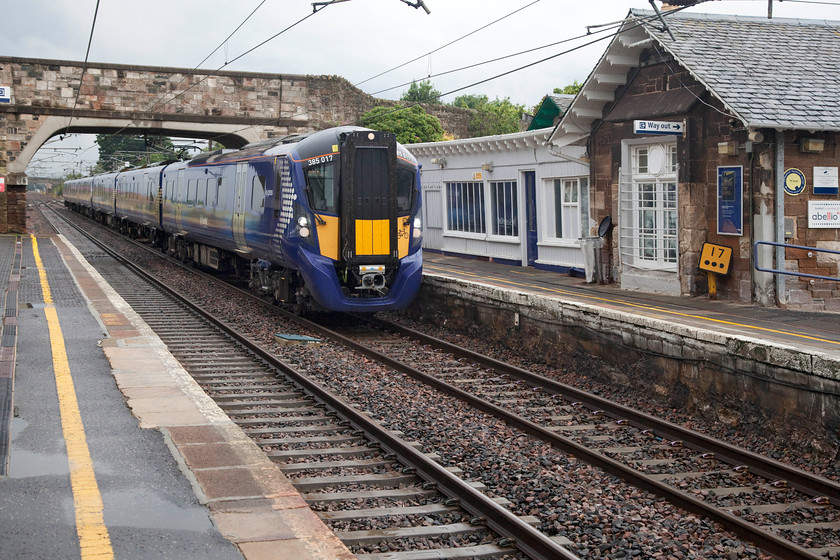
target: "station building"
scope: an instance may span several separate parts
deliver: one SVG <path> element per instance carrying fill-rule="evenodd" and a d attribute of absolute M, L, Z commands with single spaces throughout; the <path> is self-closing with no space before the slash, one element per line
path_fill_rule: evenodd
<path fill-rule="evenodd" d="M 511 264 L 584 274 L 586 269 L 580 241 L 592 228 L 590 221 L 590 172 L 585 146 L 555 146 L 546 142 L 554 129 L 548 128 L 505 135 L 438 142 L 412 144 L 406 146 L 422 166 L 424 226 L 424 249 L 452 255 L 475 257 Z"/>
<path fill-rule="evenodd" d="M 590 227 L 608 217 L 614 226 L 601 250 L 605 282 L 617 283 L 622 289 L 671 295 L 706 295 L 711 289 L 716 297 L 737 302 L 815 310 L 840 311 L 840 194 L 838 188 L 840 106 L 840 22 L 814 21 L 668 12 L 632 10 L 548 139 L 554 148 L 583 147 L 590 164 Z"/>

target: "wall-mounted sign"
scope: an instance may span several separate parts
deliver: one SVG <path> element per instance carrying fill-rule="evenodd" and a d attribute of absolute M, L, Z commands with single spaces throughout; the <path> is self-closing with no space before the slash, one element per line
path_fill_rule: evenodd
<path fill-rule="evenodd" d="M 472 177 L 474 181 L 482 180 L 482 173 L 480 172 L 474 172 Z"/>
<path fill-rule="evenodd" d="M 818 201 L 808 200 L 808 228 L 840 228 L 840 201 Z"/>
<path fill-rule="evenodd" d="M 634 120 L 634 133 L 639 134 L 680 135 L 684 133 L 685 127 L 682 122 L 659 121 Z"/>
<path fill-rule="evenodd" d="M 837 195 L 839 190 L 840 183 L 838 183 L 838 167 L 813 167 L 813 190 L 814 194 Z"/>
<path fill-rule="evenodd" d="M 743 166 L 725 166 L 717 168 L 717 233 L 723 235 L 743 235 Z"/>
<path fill-rule="evenodd" d="M 0 86 L 0 103 L 11 103 L 11 88 L 8 86 Z"/>
<path fill-rule="evenodd" d="M 784 179 L 784 189 L 787 194 L 794 196 L 801 194 L 805 190 L 806 184 L 806 179 L 803 173 L 799 169 L 791 168 L 785 171 L 783 181 Z"/>
<path fill-rule="evenodd" d="M 5 192 L 5 177 L 0 177 L 0 192 Z"/>

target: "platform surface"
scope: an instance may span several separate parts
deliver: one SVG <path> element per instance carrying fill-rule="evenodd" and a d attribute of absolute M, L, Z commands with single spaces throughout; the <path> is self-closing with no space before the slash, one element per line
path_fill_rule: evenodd
<path fill-rule="evenodd" d="M 0 358 L 0 559 L 68 558 L 173 559 L 337 559 L 354 557 L 315 515 L 277 467 L 227 417 L 178 364 L 160 340 L 63 237 L 0 236 L 0 284 L 4 285 L 6 305 Z"/>
<path fill-rule="evenodd" d="M 712 330 L 726 335 L 758 338 L 781 345 L 798 347 L 805 351 L 809 349 L 840 356 L 840 314 L 828 312 L 813 312 L 735 303 L 722 300 L 711 300 L 708 296 L 682 297 L 667 296 L 622 290 L 613 284 L 586 283 L 584 278 L 528 267 L 514 266 L 483 260 L 424 252 L 424 276 L 457 279 L 521 293 L 531 293 L 606 310 L 616 310 L 698 329 Z"/>

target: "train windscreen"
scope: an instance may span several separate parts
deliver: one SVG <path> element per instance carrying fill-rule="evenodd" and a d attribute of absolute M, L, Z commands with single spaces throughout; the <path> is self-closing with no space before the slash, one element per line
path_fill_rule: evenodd
<path fill-rule="evenodd" d="M 305 176 L 310 205 L 313 210 L 337 214 L 339 201 L 338 191 L 335 179 L 335 165 L 331 162 L 312 165 L 306 169 Z"/>

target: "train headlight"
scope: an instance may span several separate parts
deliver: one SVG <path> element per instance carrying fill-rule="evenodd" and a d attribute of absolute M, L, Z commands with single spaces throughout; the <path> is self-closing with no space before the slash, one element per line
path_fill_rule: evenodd
<path fill-rule="evenodd" d="M 413 237 L 418 240 L 422 235 L 422 220 L 419 215 L 415 217 L 413 225 Z"/>
<path fill-rule="evenodd" d="M 307 238 L 310 234 L 309 221 L 307 217 L 302 216 L 297 219 L 298 229 L 299 235 L 303 238 Z"/>

